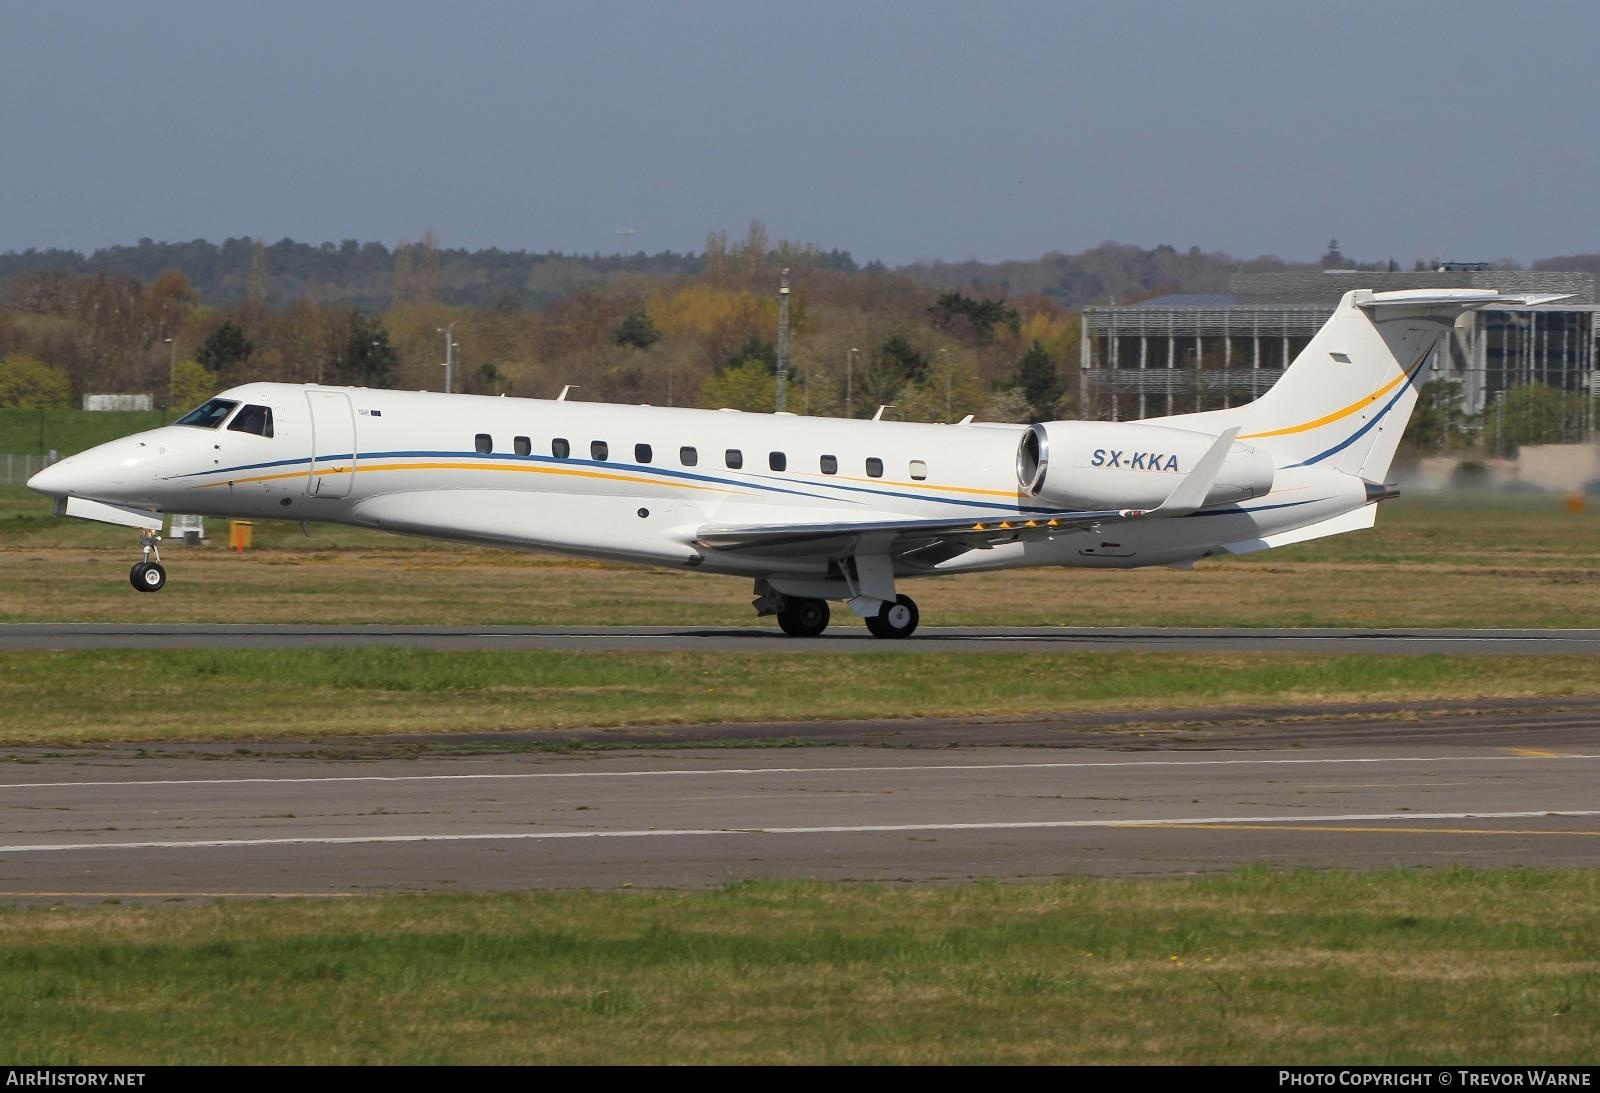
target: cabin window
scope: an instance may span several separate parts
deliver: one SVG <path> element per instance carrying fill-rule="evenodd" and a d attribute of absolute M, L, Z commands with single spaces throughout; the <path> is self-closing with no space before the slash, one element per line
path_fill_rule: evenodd
<path fill-rule="evenodd" d="M 239 403 L 222 399 L 211 399 L 178 420 L 175 424 L 214 429 L 220 426 L 223 421 Z"/>
<path fill-rule="evenodd" d="M 912 460 L 909 467 L 909 471 L 911 479 L 918 481 L 926 480 L 928 474 L 926 462 L 921 460 Z"/>
<path fill-rule="evenodd" d="M 681 465 L 689 467 L 697 466 L 698 457 L 696 448 L 691 446 L 680 447 L 679 457 Z"/>
<path fill-rule="evenodd" d="M 479 433 L 475 437 L 475 450 L 480 454 L 490 454 L 493 449 L 492 435 Z"/>
<path fill-rule="evenodd" d="M 738 469 L 742 468 L 743 460 L 741 451 L 737 449 L 727 449 L 725 453 L 725 458 L 726 466 L 730 469 Z"/>
<path fill-rule="evenodd" d="M 570 455 L 570 444 L 568 440 L 564 438 L 554 438 L 552 441 L 552 454 L 555 458 L 562 459 L 567 459 Z"/>
<path fill-rule="evenodd" d="M 269 438 L 273 436 L 272 414 L 270 408 L 256 405 L 245 405 L 227 426 L 229 430 L 255 434 Z"/>
<path fill-rule="evenodd" d="M 829 475 L 837 474 L 838 470 L 838 461 L 836 456 L 832 455 L 822 455 L 820 458 L 820 467 L 821 473 Z"/>
<path fill-rule="evenodd" d="M 641 443 L 634 446 L 634 457 L 636 463 L 645 464 L 652 462 L 653 451 L 651 445 Z"/>
<path fill-rule="evenodd" d="M 608 442 L 596 440 L 591 442 L 590 449 L 592 459 L 596 461 L 604 461 L 608 459 L 609 451 Z"/>
<path fill-rule="evenodd" d="M 865 463 L 866 473 L 869 477 L 878 478 L 882 477 L 883 473 L 883 462 L 880 458 L 874 457 L 868 457 Z"/>
<path fill-rule="evenodd" d="M 529 437 L 523 436 L 516 436 L 514 439 L 514 450 L 516 455 L 522 457 L 526 457 L 531 455 L 531 441 Z"/>
<path fill-rule="evenodd" d="M 772 471 L 779 472 L 786 470 L 787 462 L 785 453 L 773 451 L 769 453 L 769 467 Z"/>

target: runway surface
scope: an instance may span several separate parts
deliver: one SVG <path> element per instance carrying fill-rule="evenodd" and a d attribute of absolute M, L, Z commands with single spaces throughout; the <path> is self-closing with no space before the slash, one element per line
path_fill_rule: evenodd
<path fill-rule="evenodd" d="M 1365 868 L 1407 864 L 1600 866 L 1600 747 L 1592 710 L 1465 715 L 1400 727 L 1389 721 L 1231 727 L 1207 738 L 1076 735 L 1075 746 L 725 748 L 558 754 L 525 751 L 401 753 L 378 741 L 323 748 L 324 755 L 239 753 L 235 744 L 106 749 L 65 754 L 13 749 L 0 769 L 0 898 L 24 901 L 196 898 L 298 894 L 333 897 L 380 891 L 716 885 L 751 877 L 795 876 L 883 881 L 962 881 L 983 877 L 1034 879 L 1070 873 L 1149 875 L 1225 870 L 1248 863 Z"/>
<path fill-rule="evenodd" d="M 0 624 L 0 650 L 42 649 L 289 648 L 390 644 L 444 650 L 576 650 L 831 653 L 1027 652 L 1074 651 L 1285 652 L 1399 654 L 1498 654 L 1543 655 L 1600 653 L 1600 629 L 1557 630 L 1120 628 L 922 628 L 909 641 L 879 640 L 857 626 L 839 626 L 820 639 L 790 639 L 773 626 L 698 628 L 672 627 L 474 627 L 167 624 Z"/>

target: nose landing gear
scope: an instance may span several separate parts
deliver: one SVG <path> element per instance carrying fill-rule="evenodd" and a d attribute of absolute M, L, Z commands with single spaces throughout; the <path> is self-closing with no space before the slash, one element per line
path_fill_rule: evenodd
<path fill-rule="evenodd" d="M 141 536 L 141 543 L 143 560 L 133 566 L 130 572 L 130 582 L 135 589 L 144 592 L 155 592 L 161 590 L 166 582 L 166 572 L 160 561 L 158 544 L 160 537 L 159 531 L 144 531 Z"/>

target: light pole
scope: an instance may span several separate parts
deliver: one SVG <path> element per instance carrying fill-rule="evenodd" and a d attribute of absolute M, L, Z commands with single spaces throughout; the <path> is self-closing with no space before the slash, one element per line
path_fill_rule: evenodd
<path fill-rule="evenodd" d="M 847 376 L 846 395 L 847 417 L 853 417 L 853 361 L 859 353 L 859 348 L 852 347 L 847 354 Z"/>
<path fill-rule="evenodd" d="M 445 338 L 446 359 L 443 365 L 445 372 L 445 393 L 451 393 L 452 389 L 453 357 L 453 349 L 456 345 L 453 341 L 453 328 L 460 320 L 452 321 L 446 328 L 436 328 L 436 331 L 443 334 Z"/>

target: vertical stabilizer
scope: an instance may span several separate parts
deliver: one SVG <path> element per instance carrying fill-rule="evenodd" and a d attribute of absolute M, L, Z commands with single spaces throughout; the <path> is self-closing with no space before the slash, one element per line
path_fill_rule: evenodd
<path fill-rule="evenodd" d="M 1256 401 L 1233 409 L 1155 419 L 1153 423 L 1213 433 L 1239 425 L 1239 441 L 1267 450 L 1279 467 L 1324 465 L 1376 482 L 1384 481 L 1439 342 L 1464 312 L 1492 303 L 1544 303 L 1562 296 L 1503 295 L 1491 289 L 1352 291 L 1345 294 L 1336 310 L 1273 387 Z"/>

